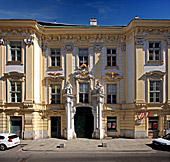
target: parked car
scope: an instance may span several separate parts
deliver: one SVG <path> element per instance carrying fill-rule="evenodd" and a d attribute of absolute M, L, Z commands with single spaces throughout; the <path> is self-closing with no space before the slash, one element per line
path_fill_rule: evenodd
<path fill-rule="evenodd" d="M 8 148 L 10 148 L 18 145 L 19 143 L 20 145 L 20 140 L 18 136 L 16 134 L 8 133 L 4 133 L 0 134 L 0 150 L 3 151 L 7 149 Z"/>
<path fill-rule="evenodd" d="M 152 142 L 153 145 L 160 148 L 165 148 L 170 150 L 170 133 L 167 134 L 161 138 L 154 139 Z"/>

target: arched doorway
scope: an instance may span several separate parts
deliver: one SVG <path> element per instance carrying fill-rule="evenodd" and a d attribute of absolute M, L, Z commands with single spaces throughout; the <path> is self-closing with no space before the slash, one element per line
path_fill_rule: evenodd
<path fill-rule="evenodd" d="M 74 119 L 75 128 L 75 132 L 77 136 L 77 138 L 92 138 L 93 128 L 94 130 L 94 118 L 92 113 L 92 109 L 88 107 L 79 107 L 76 109 L 76 113 Z"/>

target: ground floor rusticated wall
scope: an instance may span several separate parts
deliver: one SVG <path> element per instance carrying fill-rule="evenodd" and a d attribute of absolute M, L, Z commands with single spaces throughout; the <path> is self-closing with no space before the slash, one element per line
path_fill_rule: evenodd
<path fill-rule="evenodd" d="M 42 110 L 41 105 L 35 105 L 30 108 L 16 107 L 8 107 L 0 109 L 0 133 L 7 133 L 5 132 L 17 133 L 22 139 L 26 139 L 53 138 L 64 138 L 64 133 L 66 129 L 66 116 L 64 108 L 56 110 Z M 139 123 L 137 121 L 139 115 L 141 111 L 131 110 L 120 110 L 105 108 L 102 112 L 102 127 L 104 131 L 104 137 L 116 137 L 137 138 L 141 138 L 156 137 L 161 136 L 169 132 L 170 132 L 170 111 L 168 108 L 167 110 L 147 109 L 150 113 L 148 117 L 144 119 Z M 94 115 L 94 111 L 91 116 L 91 120 L 87 122 L 89 113 L 86 114 L 85 120 L 81 119 L 85 116 L 80 112 L 82 107 L 79 107 L 79 114 L 78 119 L 72 119 L 75 121 L 73 130 L 80 135 L 75 137 L 86 137 L 86 134 L 89 133 L 88 129 L 93 129 L 94 132 L 94 127 L 89 125 L 95 125 L 93 120 L 95 120 Z M 85 126 L 84 130 L 80 128 L 81 130 L 77 132 L 78 126 L 83 127 L 81 122 L 84 122 Z M 84 134 L 80 131 L 87 131 Z M 92 138 L 94 136 L 87 136 Z"/>

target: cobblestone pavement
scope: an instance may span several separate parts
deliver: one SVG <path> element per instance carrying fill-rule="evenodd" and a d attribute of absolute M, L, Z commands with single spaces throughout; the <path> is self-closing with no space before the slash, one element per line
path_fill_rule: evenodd
<path fill-rule="evenodd" d="M 23 148 L 24 151 L 48 151 L 67 152 L 101 152 L 117 152 L 115 151 L 123 152 L 127 151 L 131 152 L 136 151 L 152 151 L 152 148 L 148 146 L 152 141 L 152 139 L 130 139 L 120 138 L 104 140 L 89 139 L 81 138 L 74 139 L 70 140 L 58 139 L 53 138 L 49 138 L 47 139 L 27 140 L 21 140 L 21 144 L 24 145 Z"/>

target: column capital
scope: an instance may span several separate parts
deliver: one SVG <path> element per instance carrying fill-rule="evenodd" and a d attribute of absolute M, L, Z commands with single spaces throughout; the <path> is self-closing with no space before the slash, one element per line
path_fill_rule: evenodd
<path fill-rule="evenodd" d="M 123 45 L 121 48 L 121 49 L 124 53 L 126 50 L 126 45 Z"/>
<path fill-rule="evenodd" d="M 136 38 L 135 41 L 136 45 L 143 45 L 144 43 L 144 39 L 142 38 Z"/>
<path fill-rule="evenodd" d="M 30 46 L 31 45 L 35 44 L 34 43 L 34 42 L 33 38 L 27 38 L 25 39 L 24 40 L 25 44 Z"/>
<path fill-rule="evenodd" d="M 168 45 L 170 45 L 170 38 L 168 38 L 167 41 Z"/>
<path fill-rule="evenodd" d="M 65 50 L 68 52 L 72 52 L 74 47 L 73 45 L 65 45 Z"/>
<path fill-rule="evenodd" d="M 0 38 L 0 45 L 4 45 L 5 43 L 4 44 L 4 39 L 2 38 Z"/>
<path fill-rule="evenodd" d="M 93 46 L 93 50 L 96 52 L 101 52 L 103 46 L 99 44 L 97 44 Z"/>
<path fill-rule="evenodd" d="M 45 52 L 47 48 L 47 46 L 46 45 L 42 45 L 42 51 Z"/>

